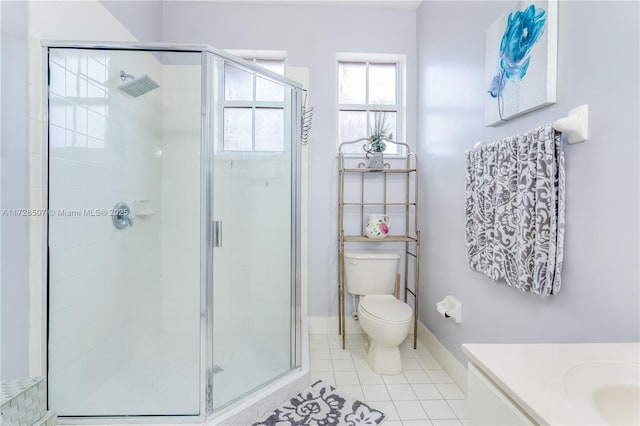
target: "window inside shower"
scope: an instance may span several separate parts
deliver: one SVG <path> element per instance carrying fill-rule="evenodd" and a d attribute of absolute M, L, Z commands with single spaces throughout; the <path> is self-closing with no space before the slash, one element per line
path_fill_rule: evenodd
<path fill-rule="evenodd" d="M 223 136 L 223 151 L 229 151 L 280 152 L 284 151 L 284 124 L 285 96 L 284 87 L 280 84 L 264 77 L 255 72 L 236 65 L 227 63 L 224 67 Z M 283 76 L 286 64 L 283 59 L 246 58 L 244 59 L 261 66 Z"/>

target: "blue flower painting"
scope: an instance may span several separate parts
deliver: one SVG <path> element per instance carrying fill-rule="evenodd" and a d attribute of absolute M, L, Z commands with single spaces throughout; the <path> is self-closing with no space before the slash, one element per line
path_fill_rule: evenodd
<path fill-rule="evenodd" d="M 527 73 L 534 62 L 539 70 L 548 71 L 545 63 L 547 59 L 545 50 L 549 37 L 543 37 L 550 17 L 546 9 L 529 3 L 498 21 L 488 31 L 487 37 L 496 38 L 496 41 L 487 40 L 487 49 L 491 48 L 495 49 L 491 57 L 497 59 L 497 70 L 495 66 L 496 62 L 493 62 L 493 71 L 487 75 L 489 82 L 487 93 L 495 112 L 491 115 L 498 115 L 491 122 L 504 120 L 532 108 L 527 105 L 523 105 L 522 88 L 525 83 L 525 76 L 529 81 L 538 78 L 547 78 L 547 76 L 537 76 L 529 78 Z M 546 87 L 544 83 L 533 82 L 534 86 Z M 544 41 L 545 46 L 535 47 Z M 508 105 L 505 112 L 505 101 Z M 536 51 L 541 52 L 535 56 Z"/>

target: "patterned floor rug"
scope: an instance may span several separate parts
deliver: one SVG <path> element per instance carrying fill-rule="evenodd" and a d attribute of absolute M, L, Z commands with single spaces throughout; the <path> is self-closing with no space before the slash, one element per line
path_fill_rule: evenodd
<path fill-rule="evenodd" d="M 352 398 L 338 391 L 333 387 L 321 381 L 317 382 L 272 412 L 267 418 L 251 426 L 360 426 L 371 426 L 380 424 L 385 417 L 384 413 L 369 406 L 361 401 Z"/>

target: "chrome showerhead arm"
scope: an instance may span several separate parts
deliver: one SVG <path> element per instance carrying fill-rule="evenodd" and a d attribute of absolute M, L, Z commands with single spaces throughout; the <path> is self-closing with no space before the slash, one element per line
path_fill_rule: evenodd
<path fill-rule="evenodd" d="M 135 79 L 135 77 L 129 74 L 128 74 L 123 70 L 121 70 L 119 76 L 120 74 L 120 78 L 122 81 L 126 81 L 127 79 L 131 79 L 131 80 Z"/>

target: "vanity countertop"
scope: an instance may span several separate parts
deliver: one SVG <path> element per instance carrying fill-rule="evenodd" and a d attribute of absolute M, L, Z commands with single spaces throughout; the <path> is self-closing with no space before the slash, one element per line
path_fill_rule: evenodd
<path fill-rule="evenodd" d="M 599 399 L 598 404 L 620 404 L 640 386 L 640 343 L 603 343 L 601 344 L 465 344 L 461 347 L 473 364 L 479 368 L 528 414 L 536 423 L 554 425 L 576 425 L 616 423 L 617 419 L 608 417 L 598 410 L 589 389 L 616 388 L 616 384 L 610 384 L 615 376 L 626 382 L 620 388 L 625 394 L 621 397 L 617 393 L 610 401 Z M 634 395 L 627 405 L 640 424 L 640 414 L 636 415 L 640 409 L 640 405 Z M 591 365 L 595 367 L 592 374 Z M 610 366 L 612 373 L 607 372 Z M 623 369 L 621 374 L 617 370 Z"/>

